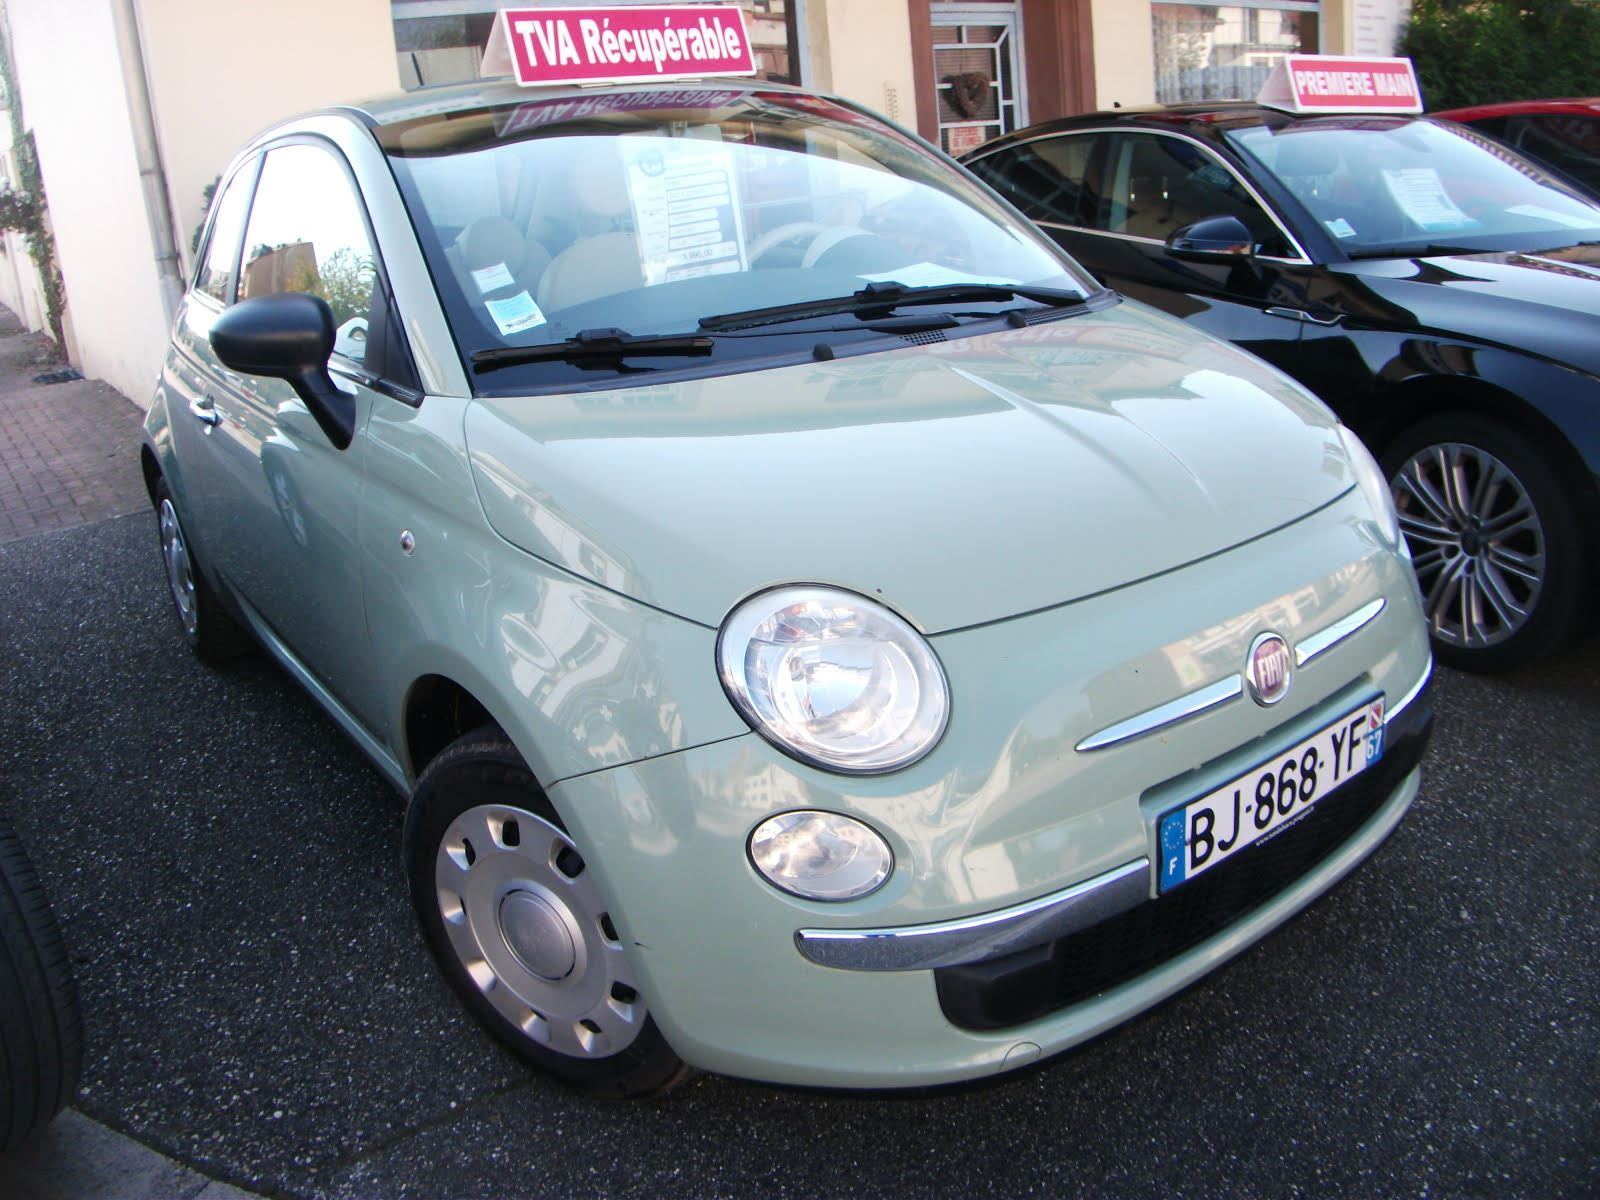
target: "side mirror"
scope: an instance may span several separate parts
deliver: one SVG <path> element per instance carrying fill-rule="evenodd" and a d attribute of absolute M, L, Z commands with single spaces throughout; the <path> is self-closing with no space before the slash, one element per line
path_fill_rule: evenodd
<path fill-rule="evenodd" d="M 1212 216 L 1175 230 L 1166 240 L 1167 251 L 1172 257 L 1187 261 L 1215 263 L 1237 263 L 1254 258 L 1254 237 L 1245 224 L 1235 216 Z"/>
<path fill-rule="evenodd" d="M 209 341 L 222 364 L 244 374 L 284 379 L 295 389 L 330 442 L 339 450 L 347 449 L 353 438 L 356 414 L 354 400 L 336 387 L 326 368 L 336 340 L 335 319 L 327 303 L 318 297 L 299 293 L 276 293 L 242 301 L 226 309 L 212 324 Z"/>

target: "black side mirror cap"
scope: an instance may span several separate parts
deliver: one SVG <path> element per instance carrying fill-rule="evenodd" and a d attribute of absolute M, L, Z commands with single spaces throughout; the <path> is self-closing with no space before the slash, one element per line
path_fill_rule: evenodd
<path fill-rule="evenodd" d="M 287 380 L 294 389 L 331 443 L 339 450 L 347 449 L 353 438 L 356 414 L 353 398 L 339 390 L 326 369 L 336 341 L 336 327 L 331 309 L 322 298 L 302 293 L 277 293 L 244 300 L 230 307 L 215 319 L 209 335 L 212 348 L 225 366 L 240 373 Z"/>
<path fill-rule="evenodd" d="M 1166 248 L 1171 257 L 1188 261 L 1218 263 L 1236 263 L 1254 258 L 1255 250 L 1254 236 L 1245 224 L 1234 215 L 1209 217 L 1175 230 L 1166 240 Z"/>

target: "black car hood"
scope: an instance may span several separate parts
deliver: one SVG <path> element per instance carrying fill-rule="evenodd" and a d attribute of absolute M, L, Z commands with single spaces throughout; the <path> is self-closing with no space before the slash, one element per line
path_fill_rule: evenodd
<path fill-rule="evenodd" d="M 1600 245 L 1581 245 L 1551 250 L 1453 255 L 1413 259 L 1371 259 L 1336 265 L 1329 270 L 1363 286 L 1344 290 L 1342 307 L 1351 319 L 1417 327 L 1530 352 L 1600 376 Z M 1370 311 L 1363 311 L 1362 291 L 1373 304 Z"/>

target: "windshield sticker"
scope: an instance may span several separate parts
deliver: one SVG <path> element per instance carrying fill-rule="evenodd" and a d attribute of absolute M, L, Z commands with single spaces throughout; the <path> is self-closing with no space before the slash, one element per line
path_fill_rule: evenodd
<path fill-rule="evenodd" d="M 628 189 L 644 277 L 648 285 L 700 276 L 748 270 L 748 251 L 743 232 L 733 160 L 728 147 L 705 139 L 626 135 L 618 138 L 627 171 Z"/>
<path fill-rule="evenodd" d="M 1341 217 L 1324 221 L 1325 227 L 1336 237 L 1342 239 L 1353 237 L 1357 232 L 1346 219 Z"/>
<path fill-rule="evenodd" d="M 1592 218 L 1586 219 L 1563 213 L 1537 204 L 1524 204 L 1508 207 L 1506 212 L 1550 222 L 1569 228 L 1580 229 L 1590 229 L 1596 224 Z"/>
<path fill-rule="evenodd" d="M 951 284 L 992 284 L 1009 286 L 1019 284 L 1018 280 L 999 277 L 974 275 L 938 264 L 926 261 L 888 271 L 857 276 L 863 279 L 876 282 L 895 282 L 910 287 L 935 286 Z"/>
<path fill-rule="evenodd" d="M 1389 193 L 1404 214 L 1423 230 L 1429 232 L 1464 229 L 1479 223 L 1461 210 L 1450 198 L 1436 170 L 1430 167 L 1386 169 L 1381 172 Z"/>
<path fill-rule="evenodd" d="M 472 270 L 472 276 L 481 295 L 514 285 L 513 277 L 506 263 L 502 262 L 487 268 Z"/>
<path fill-rule="evenodd" d="M 503 336 L 522 331 L 545 323 L 547 319 L 526 290 L 510 298 L 499 300 L 485 300 L 484 304 Z"/>

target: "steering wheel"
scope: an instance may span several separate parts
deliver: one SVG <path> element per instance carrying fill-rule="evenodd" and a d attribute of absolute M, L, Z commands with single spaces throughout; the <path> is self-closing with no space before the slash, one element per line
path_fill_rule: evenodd
<path fill-rule="evenodd" d="M 780 245 L 808 235 L 807 250 L 821 235 L 830 230 L 841 229 L 856 230 L 855 226 L 843 226 L 813 221 L 796 221 L 780 225 L 758 236 L 748 247 L 749 260 L 752 266 L 756 266 L 762 257 Z"/>

